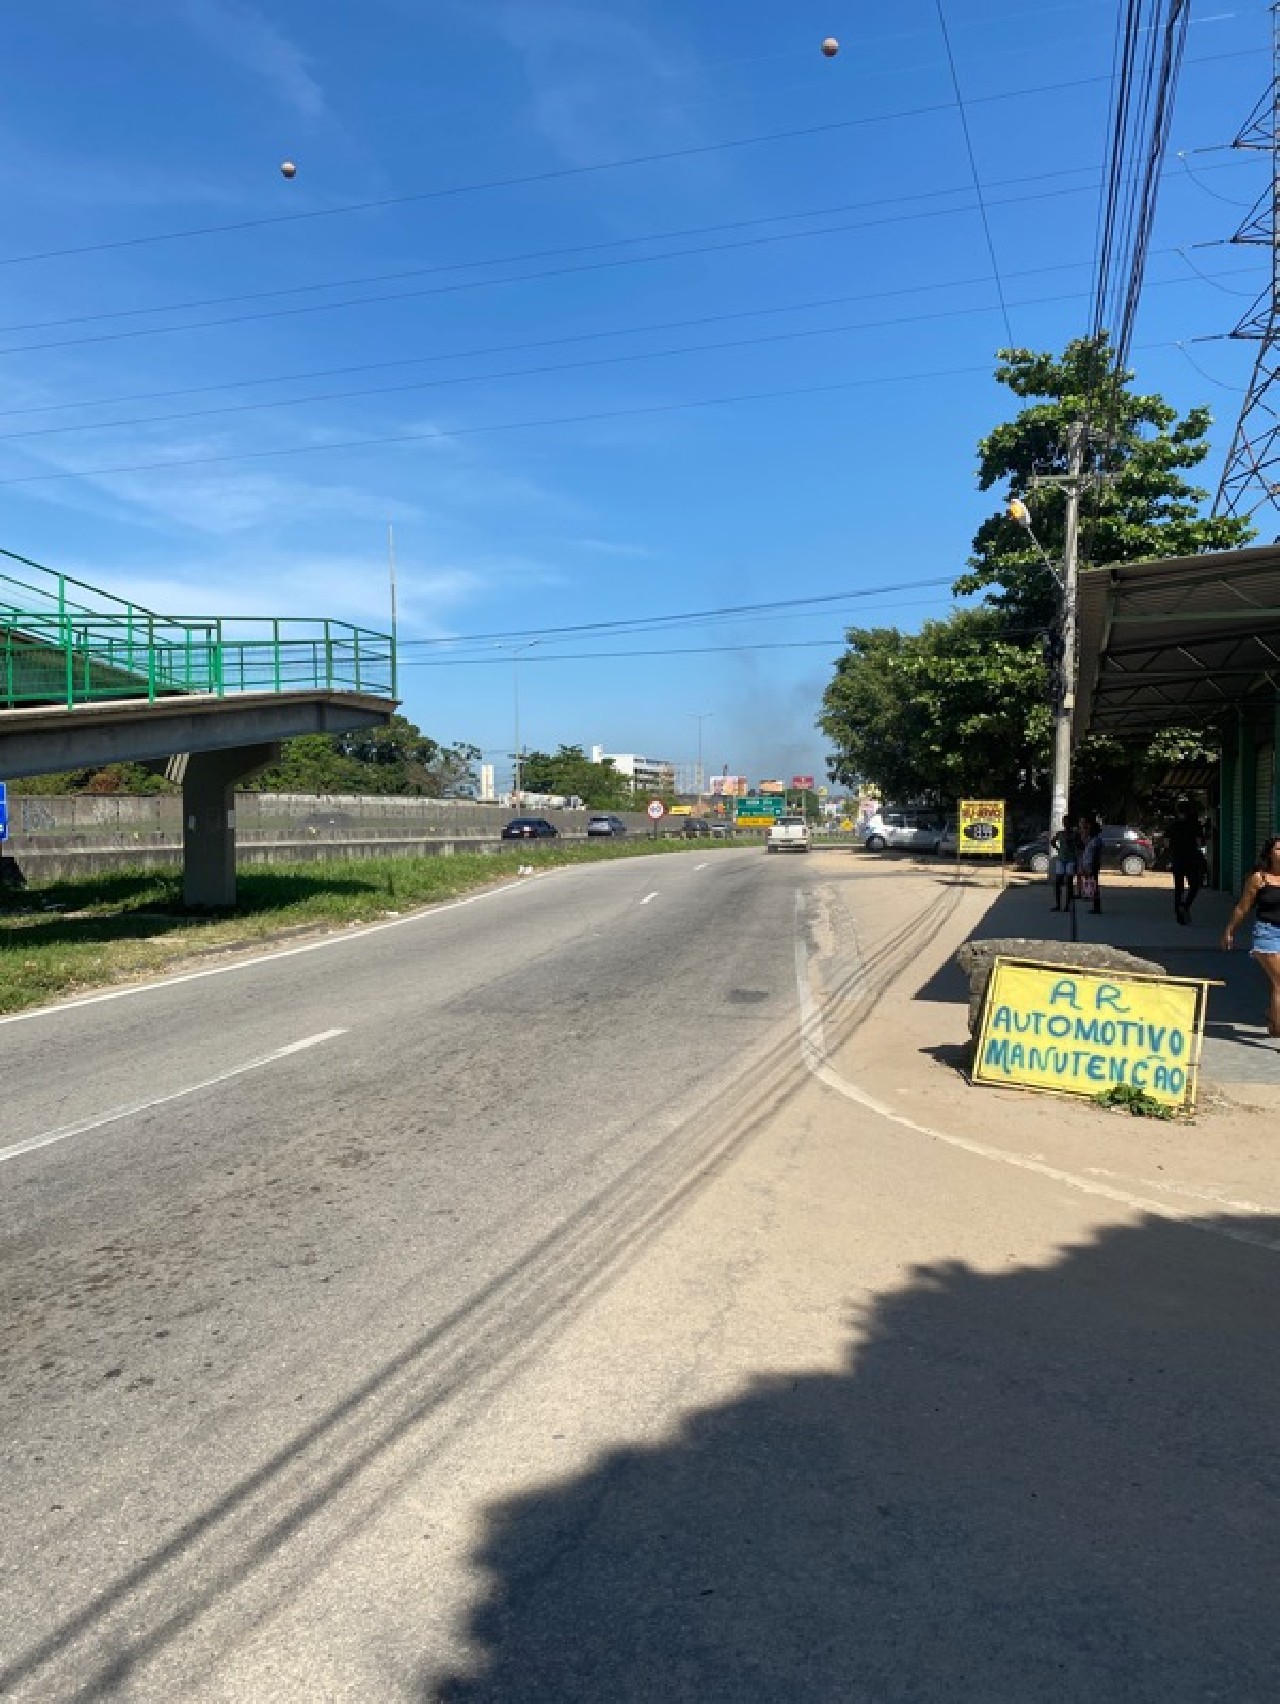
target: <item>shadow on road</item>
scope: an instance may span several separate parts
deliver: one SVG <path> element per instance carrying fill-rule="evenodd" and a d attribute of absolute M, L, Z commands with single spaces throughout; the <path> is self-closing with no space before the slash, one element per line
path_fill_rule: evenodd
<path fill-rule="evenodd" d="M 1272 1699 L 1280 1660 L 1280 1525 L 1276 1518 L 1278 1378 L 1274 1352 L 1280 1219 L 1178 1225 L 1155 1219 L 1107 1231 L 1045 1268 L 991 1273 L 956 1264 L 924 1269 L 873 1309 L 841 1372 L 760 1379 L 741 1400 L 692 1414 L 670 1442 L 616 1451 L 583 1477 L 493 1507 L 477 1562 L 488 1582 L 470 1628 L 478 1665 L 469 1676 L 421 1677 L 419 1697 L 458 1704 L 586 1700 L 715 1700 L 1002 1701 Z M 1226 1240 L 1243 1233 L 1271 1247 Z"/>

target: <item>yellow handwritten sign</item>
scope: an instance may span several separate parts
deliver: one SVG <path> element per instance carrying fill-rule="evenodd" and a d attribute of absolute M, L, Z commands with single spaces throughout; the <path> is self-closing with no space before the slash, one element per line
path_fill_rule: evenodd
<path fill-rule="evenodd" d="M 1190 1107 L 1194 1101 L 1205 1001 L 1202 983 L 1086 971 L 997 959 L 992 971 L 976 1053 L 974 1081 L 1095 1097 L 1120 1084 L 1169 1105 Z"/>
<path fill-rule="evenodd" d="M 959 807 L 959 850 L 962 854 L 979 855 L 1003 855 L 1005 844 L 1005 807 L 1003 801 L 979 800 L 961 800 Z"/>

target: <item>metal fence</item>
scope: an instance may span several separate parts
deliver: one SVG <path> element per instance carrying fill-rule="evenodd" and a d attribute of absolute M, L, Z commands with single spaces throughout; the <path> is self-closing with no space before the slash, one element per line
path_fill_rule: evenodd
<path fill-rule="evenodd" d="M 391 636 L 344 622 L 318 618 L 242 617 L 182 618 L 163 616 L 1 549 L 5 567 L 0 569 L 0 706 L 67 705 L 115 699 L 157 699 L 168 695 L 337 690 L 396 697 L 395 647 Z M 10 563 L 23 568 L 23 579 L 9 569 Z"/>

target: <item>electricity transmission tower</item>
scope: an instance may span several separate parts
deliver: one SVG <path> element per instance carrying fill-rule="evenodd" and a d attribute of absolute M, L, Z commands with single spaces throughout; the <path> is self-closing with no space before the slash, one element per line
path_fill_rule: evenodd
<path fill-rule="evenodd" d="M 1268 502 L 1280 508 L 1280 5 L 1272 6 L 1273 76 L 1271 87 L 1261 99 L 1233 144 L 1237 148 L 1264 151 L 1271 155 L 1271 182 L 1232 240 L 1271 248 L 1270 279 L 1257 301 L 1233 331 L 1232 337 L 1258 341 L 1259 349 L 1214 504 L 1215 514 L 1250 520 Z"/>

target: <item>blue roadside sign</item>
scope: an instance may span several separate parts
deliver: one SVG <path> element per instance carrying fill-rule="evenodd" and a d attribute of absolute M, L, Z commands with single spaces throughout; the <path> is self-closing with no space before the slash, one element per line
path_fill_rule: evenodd
<path fill-rule="evenodd" d="M 6 840 L 8 836 L 7 791 L 6 784 L 0 781 L 0 842 Z"/>

